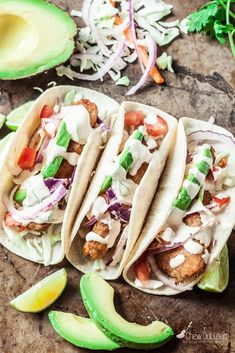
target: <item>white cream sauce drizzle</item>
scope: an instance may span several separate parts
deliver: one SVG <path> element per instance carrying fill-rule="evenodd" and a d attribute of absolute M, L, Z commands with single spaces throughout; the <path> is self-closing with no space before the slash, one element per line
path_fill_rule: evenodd
<path fill-rule="evenodd" d="M 144 139 L 147 145 L 150 150 L 155 148 L 157 147 L 157 143 L 155 139 L 152 137 L 148 135 L 146 135 L 145 134 Z"/>
<path fill-rule="evenodd" d="M 67 152 L 65 147 L 59 146 L 60 145 L 56 144 L 56 140 L 52 140 L 49 144 L 48 148 L 45 150 L 44 155 L 44 156 L 46 160 L 46 165 L 50 165 L 57 157 L 63 157 L 63 159 L 67 160 L 70 165 L 75 166 L 77 165 L 79 156 L 77 153 L 73 152 Z"/>
<path fill-rule="evenodd" d="M 115 169 L 112 174 L 112 188 L 114 191 L 119 201 L 124 203 L 127 204 L 132 204 L 135 192 L 136 189 L 138 185 L 134 183 L 131 179 L 127 179 L 126 174 L 126 170 L 116 162 L 115 165 Z"/>
<path fill-rule="evenodd" d="M 42 200 L 50 196 L 50 192 L 49 190 L 45 184 L 43 178 L 41 174 L 37 175 L 34 175 L 28 178 L 22 183 L 21 188 L 22 190 L 27 189 L 27 192 L 26 197 L 23 201 L 22 204 L 23 207 L 30 207 L 35 205 L 41 203 Z"/>
<path fill-rule="evenodd" d="M 63 157 L 70 165 L 75 166 L 78 164 L 78 160 L 79 156 L 76 152 L 65 152 L 63 156 Z"/>
<path fill-rule="evenodd" d="M 109 234 L 104 238 L 103 238 L 98 234 L 94 232 L 89 232 L 86 236 L 86 241 L 96 241 L 102 244 L 107 244 L 107 247 L 108 249 L 114 246 L 115 241 L 119 234 L 121 229 L 121 225 L 120 221 L 112 219 L 109 215 L 106 214 L 104 218 L 101 219 L 101 222 L 108 225 L 109 229 Z"/>
<path fill-rule="evenodd" d="M 71 137 L 71 140 L 81 144 L 85 144 L 88 138 L 94 130 L 93 129 L 90 124 L 90 117 L 89 113 L 86 108 L 82 105 L 76 105 L 72 106 L 68 106 L 62 107 L 60 112 L 57 115 L 63 120 L 66 125 L 66 128 Z M 62 157 L 68 161 L 73 166 L 77 165 L 78 155 L 72 152 L 66 152 L 67 148 L 60 146 L 56 143 L 56 137 L 50 141 L 50 142 L 47 148 L 44 153 L 44 157 L 46 158 L 46 165 L 50 165 L 57 157 Z"/>
<path fill-rule="evenodd" d="M 150 115 L 149 113 L 145 119 L 144 118 L 144 123 L 150 125 L 155 125 L 157 122 L 157 117 L 156 113 L 150 113 Z"/>
<path fill-rule="evenodd" d="M 71 139 L 76 142 L 79 143 L 80 140 L 87 140 L 90 134 L 92 133 L 93 129 L 90 124 L 90 118 L 89 113 L 86 108 L 82 105 L 75 105 L 73 106 L 66 106 L 61 108 L 61 112 L 60 113 L 62 116 L 63 121 L 65 122 L 67 131 L 71 135 Z"/>
<path fill-rule="evenodd" d="M 100 219 L 103 214 L 107 211 L 108 206 L 104 198 L 100 196 L 98 196 L 95 200 L 93 204 L 92 205 L 90 214 L 92 215 L 90 216 L 94 216 L 97 218 L 95 219 Z"/>
<path fill-rule="evenodd" d="M 184 182 L 184 186 L 187 190 L 187 194 L 189 195 L 190 199 L 194 199 L 194 198 L 198 193 L 199 186 L 195 183 L 192 182 L 192 181 L 185 179 Z"/>
<path fill-rule="evenodd" d="M 185 260 L 185 256 L 182 254 L 180 254 L 176 256 L 170 260 L 170 265 L 172 268 L 176 268 L 182 264 Z"/>
<path fill-rule="evenodd" d="M 201 254 L 203 250 L 203 246 L 197 242 L 193 241 L 193 239 L 191 239 L 187 240 L 184 244 L 184 246 L 185 250 L 192 254 Z"/>
<path fill-rule="evenodd" d="M 136 174 L 143 163 L 148 163 L 152 160 L 152 155 L 147 147 L 139 140 L 133 139 L 135 138 L 129 138 L 125 145 L 125 148 L 130 148 L 130 154 L 131 152 L 133 158 L 133 162 L 130 169 L 129 170 L 129 174 L 133 176 L 136 175 Z"/>
<path fill-rule="evenodd" d="M 53 163 L 54 160 L 58 157 L 62 157 L 64 156 L 66 152 L 66 148 L 58 145 L 56 144 L 56 140 L 54 139 L 52 140 L 51 140 L 49 144 L 47 149 L 44 152 L 44 156 L 46 160 L 46 164 L 47 166 Z"/>
<path fill-rule="evenodd" d="M 175 236 L 175 232 L 169 227 L 168 227 L 161 233 L 161 237 L 164 241 L 171 242 L 172 242 Z"/>

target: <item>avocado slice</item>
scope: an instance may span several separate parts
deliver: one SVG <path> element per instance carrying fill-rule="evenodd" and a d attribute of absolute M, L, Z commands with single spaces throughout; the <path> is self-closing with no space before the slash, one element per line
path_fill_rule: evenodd
<path fill-rule="evenodd" d="M 74 37 L 77 33 L 77 29 L 76 25 L 69 15 L 54 5 L 44 0 L 0 0 L 0 30 L 1 34 L 0 51 L 0 79 L 17 79 L 33 75 L 49 69 L 66 61 L 71 55 L 74 49 Z"/>
<path fill-rule="evenodd" d="M 105 335 L 95 324 L 91 319 L 86 318 L 82 317 L 72 314 L 59 311 L 50 311 L 48 315 L 50 321 L 54 329 L 60 336 L 76 346 L 89 349 L 96 350 L 114 350 L 120 347 L 117 343 L 114 342 Z"/>
<path fill-rule="evenodd" d="M 119 164 L 128 172 L 133 162 L 133 158 L 129 148 L 128 148 L 124 150 L 120 156 L 120 159 Z M 112 185 L 112 176 L 107 176 L 102 184 L 100 192 L 103 193 Z M 135 130 L 132 136 L 134 139 L 142 141 L 144 136 L 143 133 L 138 130 Z"/>
<path fill-rule="evenodd" d="M 87 273 L 81 278 L 80 287 L 81 295 L 85 306 L 90 316 L 96 323 L 101 330 L 112 340 L 121 346 L 146 349 L 159 347 L 171 339 L 174 335 L 173 330 L 165 324 L 159 321 L 155 321 L 146 326 L 136 324 L 127 321 L 118 314 L 115 309 L 113 300 L 114 298 L 114 289 L 103 279 L 94 273 Z"/>
<path fill-rule="evenodd" d="M 69 145 L 71 138 L 70 134 L 68 132 L 66 126 L 66 124 L 63 120 L 60 125 L 59 129 L 57 133 L 56 140 L 56 144 L 67 149 Z M 63 157 L 62 156 L 56 157 L 52 163 L 47 166 L 47 164 L 42 171 L 43 178 L 45 179 L 50 177 L 54 177 L 59 169 L 61 164 L 63 160 Z"/>

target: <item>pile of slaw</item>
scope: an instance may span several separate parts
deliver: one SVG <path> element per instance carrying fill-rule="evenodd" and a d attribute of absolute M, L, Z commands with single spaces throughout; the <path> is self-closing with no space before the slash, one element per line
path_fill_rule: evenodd
<path fill-rule="evenodd" d="M 72 10 L 71 15 L 81 18 L 85 22 L 85 27 L 79 28 L 78 33 L 76 47 L 76 52 L 71 58 L 68 66 L 59 66 L 57 69 L 57 76 L 63 76 L 64 75 L 71 79 L 92 80 L 90 81 L 103 80 L 104 75 L 109 74 L 117 85 L 129 86 L 130 81 L 127 76 L 122 76 L 122 71 L 126 68 L 129 63 L 133 63 L 138 59 L 142 73 L 142 75 L 136 85 L 129 89 L 126 95 L 131 95 L 136 93 L 143 85 L 150 75 L 156 83 L 165 82 L 156 68 L 167 69 L 173 73 L 172 62 L 172 58 L 164 52 L 161 56 L 157 58 L 157 45 L 162 46 L 169 44 L 172 40 L 179 36 L 181 32 L 187 33 L 187 18 L 181 21 L 177 20 L 170 22 L 160 21 L 165 17 L 172 13 L 173 5 L 168 4 L 161 0 L 121 0 L 117 1 L 107 0 L 84 0 L 81 11 Z"/>

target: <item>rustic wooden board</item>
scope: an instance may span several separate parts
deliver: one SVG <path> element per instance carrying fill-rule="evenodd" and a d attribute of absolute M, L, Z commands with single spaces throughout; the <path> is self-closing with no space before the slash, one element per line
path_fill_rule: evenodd
<path fill-rule="evenodd" d="M 156 106 L 177 117 L 188 116 L 205 120 L 212 115 L 216 118 L 217 123 L 235 133 L 235 72 L 234 61 L 228 47 L 221 47 L 214 41 L 210 41 L 202 35 L 183 36 L 168 47 L 168 53 L 172 54 L 174 59 L 175 74 L 165 73 L 166 82 L 165 86 L 158 87 L 151 83 L 147 84 L 144 90 L 131 99 Z M 129 320 L 141 323 L 148 323 L 157 318 L 169 323 L 177 333 L 186 328 L 191 321 L 191 327 L 183 340 L 174 340 L 165 346 L 157 350 L 159 353 L 170 352 L 178 353 L 183 352 L 224 353 L 235 352 L 235 254 L 234 235 L 229 240 L 230 262 L 230 283 L 224 294 L 220 295 L 205 293 L 197 289 L 175 297 L 156 297 L 142 293 L 130 287 L 121 279 L 113 283 L 117 293 L 116 298 L 116 309 Z M 69 277 L 69 284 L 65 292 L 52 308 L 87 316 L 79 292 L 79 282 L 81 274 L 70 266 L 66 261 L 58 266 L 46 267 L 31 263 L 10 253 L 1 246 L 0 255 L 0 353 L 53 353 L 57 352 L 70 353 L 82 353 L 86 350 L 76 348 L 58 337 L 50 325 L 47 318 L 47 311 L 37 315 L 21 314 L 9 307 L 9 301 L 45 275 L 58 268 L 64 266 L 68 269 Z M 0 112 L 6 113 L 16 106 L 30 99 L 36 98 L 38 94 L 32 87 L 37 86 L 45 89 L 50 81 L 54 80 L 59 84 L 66 84 L 71 83 L 67 78 L 57 79 L 54 69 L 50 71 L 33 78 L 13 82 L 0 82 Z M 115 86 L 109 79 L 102 83 L 98 82 L 94 83 L 74 82 L 75 85 L 82 85 L 105 93 L 121 102 L 125 99 L 126 88 Z M 175 6 L 175 13 L 177 17 L 182 19 L 190 12 L 196 9 L 204 1 L 196 0 L 191 2 L 184 0 L 170 0 Z M 56 0 L 55 3 L 67 11 L 80 8 L 81 1 L 64 1 Z M 126 70 L 133 84 L 137 79 L 140 73 L 138 66 L 132 66 Z M 127 349 L 118 350 L 126 353 L 132 351 Z"/>

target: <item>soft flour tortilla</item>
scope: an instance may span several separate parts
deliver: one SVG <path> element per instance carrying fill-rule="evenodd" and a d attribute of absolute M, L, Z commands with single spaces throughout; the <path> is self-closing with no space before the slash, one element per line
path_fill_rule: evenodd
<path fill-rule="evenodd" d="M 225 129 L 207 122 L 197 120 L 188 118 L 182 118 L 179 122 L 177 131 L 175 144 L 172 149 L 155 198 L 154 200 L 144 227 L 140 237 L 129 257 L 123 273 L 124 279 L 131 285 L 145 292 L 157 295 L 172 295 L 179 294 L 179 292 L 170 287 L 164 286 L 157 289 L 149 289 L 135 286 L 135 275 L 133 265 L 140 257 L 152 242 L 155 238 L 156 234 L 160 231 L 165 224 L 170 213 L 174 202 L 181 188 L 184 179 L 187 151 L 187 144 L 186 135 L 194 131 L 203 130 L 208 131 L 212 131 L 229 136 L 234 141 L 233 135 Z M 226 215 L 217 215 L 220 222 L 216 225 L 214 233 L 215 244 L 212 249 L 206 270 L 219 258 L 220 254 L 230 235 L 234 226 L 235 220 L 234 216 L 235 212 L 235 187 L 229 189 L 229 194 L 231 201 L 227 208 Z M 187 286 L 192 286 L 200 281 L 201 275 L 200 277 L 183 283 Z M 230 157 L 234 166 L 234 170 L 232 174 L 235 175 L 235 141 L 233 151 L 231 151 Z"/>
<path fill-rule="evenodd" d="M 103 94 L 85 88 L 72 86 L 58 86 L 45 91 L 35 102 L 35 103 L 24 119 L 21 125 L 15 135 L 3 164 L 1 171 L 0 200 L 0 209 L 1 225 L 6 211 L 3 200 L 4 195 L 9 194 L 13 186 L 13 174 L 22 151 L 25 146 L 27 146 L 34 131 L 40 124 L 40 113 L 44 105 L 54 105 L 56 100 L 63 97 L 72 90 L 76 90 L 78 99 L 86 98 L 98 105 L 99 117 L 109 123 L 114 119 L 120 105 L 114 100 Z M 89 138 L 78 161 L 74 178 L 73 186 L 70 192 L 61 233 L 61 242 L 57 243 L 53 248 L 50 261 L 45 261 L 43 252 L 28 246 L 27 242 L 20 238 L 18 242 L 14 242 L 8 238 L 2 228 L 0 231 L 0 243 L 14 253 L 29 260 L 47 265 L 59 263 L 64 258 L 66 245 L 72 228 L 72 224 L 83 199 L 92 173 L 100 155 L 104 141 L 104 132 L 101 128 L 97 128 Z"/>
<path fill-rule="evenodd" d="M 124 254 L 121 262 L 114 267 L 108 266 L 103 270 L 98 271 L 99 275 L 106 279 L 117 279 L 121 274 L 128 256 L 136 241 L 143 225 L 143 223 L 157 187 L 159 178 L 161 174 L 172 143 L 174 138 L 177 123 L 176 119 L 164 112 L 156 108 L 133 102 L 124 102 L 121 105 L 118 117 L 113 128 L 112 134 L 105 149 L 92 182 L 85 199 L 78 214 L 72 233 L 71 242 L 71 246 L 68 252 L 67 257 L 71 264 L 84 273 L 95 269 L 93 267 L 94 262 L 83 255 L 83 250 L 84 240 L 77 233 L 84 218 L 99 193 L 104 180 L 108 173 L 110 166 L 117 155 L 122 141 L 124 128 L 124 121 L 125 111 L 143 111 L 146 115 L 152 113 L 160 116 L 168 123 L 168 132 L 155 156 L 151 161 L 145 174 L 136 190 L 132 206 L 132 210 L 128 230 L 127 242 Z"/>

